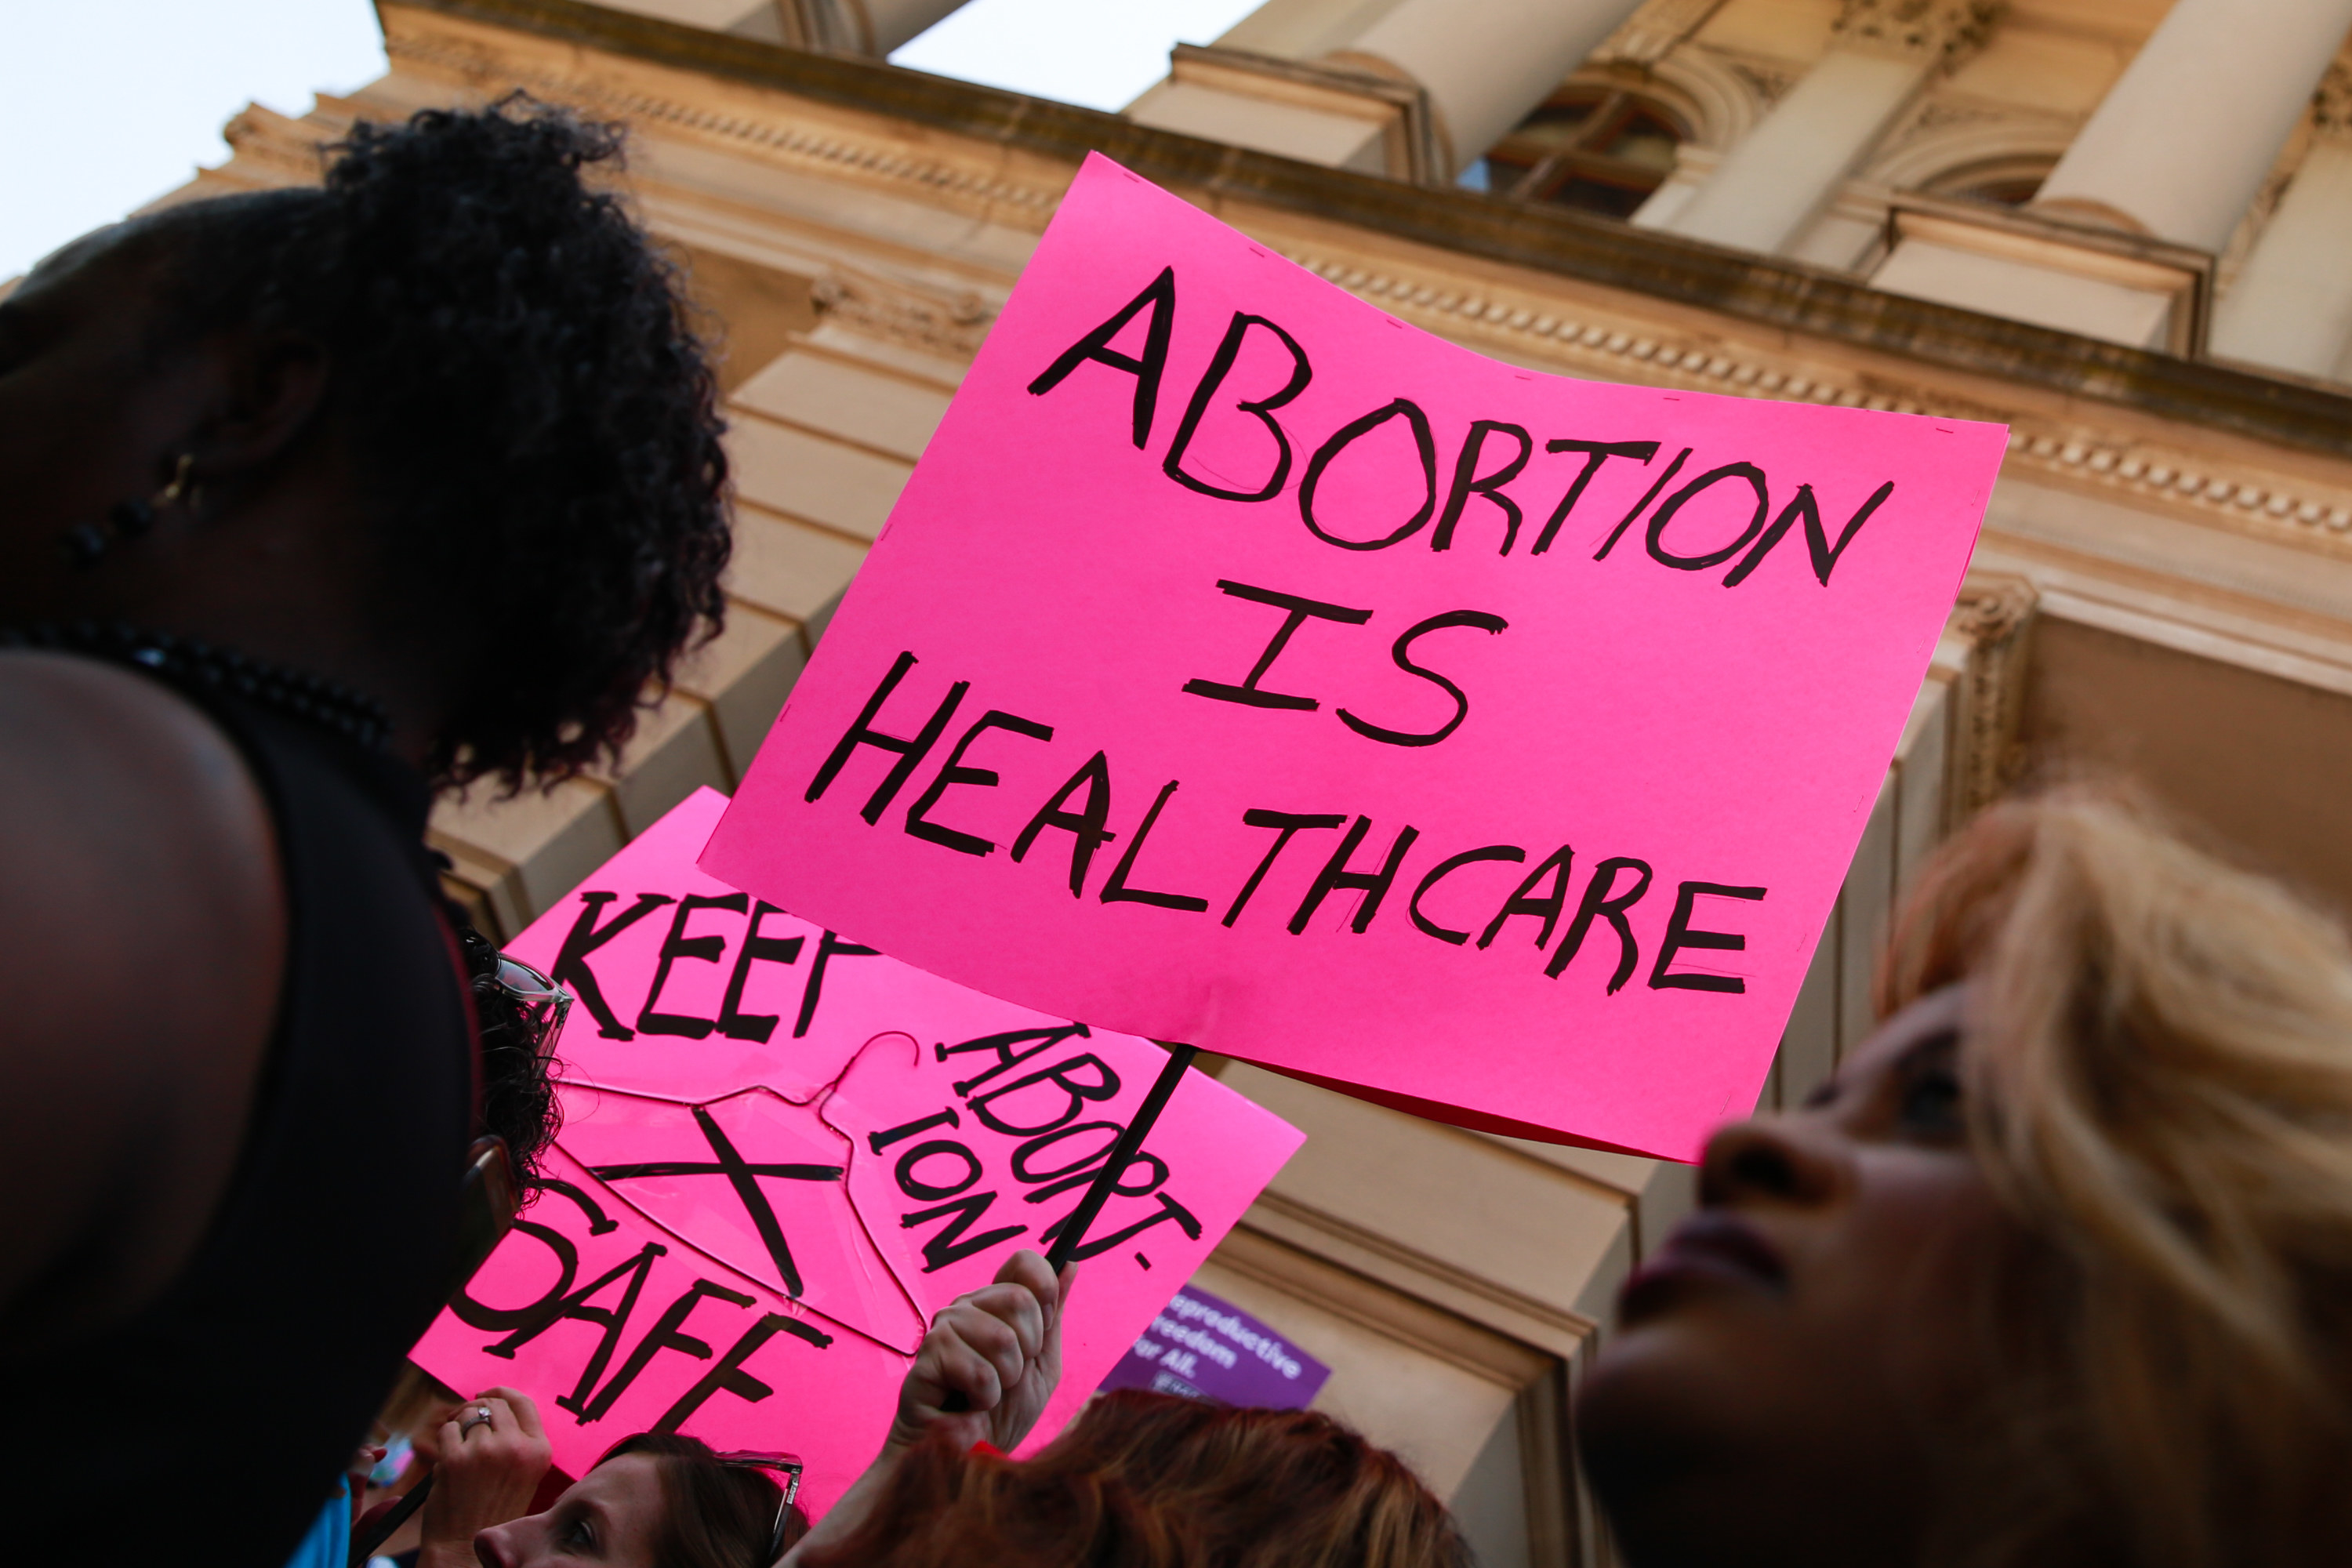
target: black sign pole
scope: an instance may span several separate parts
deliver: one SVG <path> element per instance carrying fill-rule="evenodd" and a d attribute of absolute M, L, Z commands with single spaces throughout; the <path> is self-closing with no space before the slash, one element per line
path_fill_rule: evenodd
<path fill-rule="evenodd" d="M 1056 1275 L 1073 1258 L 1127 1165 L 1133 1160 L 1197 1053 L 1192 1045 L 1156 1042 L 1170 1053 L 1168 1059 L 1139 1108 L 1112 1148 L 1104 1166 L 1087 1189 L 1081 1202 L 1063 1223 L 1045 1261 Z"/>

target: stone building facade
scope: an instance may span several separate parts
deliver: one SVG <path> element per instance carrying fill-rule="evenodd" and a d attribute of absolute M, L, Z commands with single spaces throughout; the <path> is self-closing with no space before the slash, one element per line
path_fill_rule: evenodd
<path fill-rule="evenodd" d="M 2340 64 L 2351 0 L 1271 0 L 1213 46 L 1178 47 L 1166 79 L 1114 116 L 891 68 L 879 58 L 955 7 L 947 0 L 381 0 L 390 74 L 297 121 L 255 108 L 229 127 L 235 156 L 183 196 L 315 178 L 315 146 L 354 121 L 525 89 L 636 128 L 632 192 L 723 327 L 737 503 L 731 617 L 611 773 L 514 801 L 446 800 L 431 829 L 484 927 L 510 933 L 698 784 L 730 787 L 780 706 L 1085 152 L 1099 149 L 1383 309 L 1498 359 L 1576 376 L 2000 420 L 2015 432 L 1976 563 L 1874 811 L 1764 1098 L 1793 1101 L 1868 1027 L 1871 946 L 1906 874 L 1966 814 L 2038 769 L 2124 768 L 2251 860 L 2352 904 L 2352 499 L 2351 80 Z M 1418 1462 L 1495 1567 L 1611 1561 L 1568 1460 L 1562 1413 L 1621 1279 L 1689 1201 L 1683 1167 L 1458 1132 L 1230 1062 L 1224 1079 L 1308 1131 L 1309 1143 L 1222 1249 L 1202 1280 L 1336 1366 L 1322 1402 Z"/>

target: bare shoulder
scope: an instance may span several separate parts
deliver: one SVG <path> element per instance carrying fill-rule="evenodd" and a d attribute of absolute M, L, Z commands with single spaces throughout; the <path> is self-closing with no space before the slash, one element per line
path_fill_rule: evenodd
<path fill-rule="evenodd" d="M 287 944 L 285 900 L 268 804 L 232 741 L 194 707 L 148 678 L 92 660 L 36 652 L 0 652 L 0 1064 L 10 1088 L 0 1099 L 0 1188 L 15 1195 L 0 1231 L 0 1319 L 26 1288 L 58 1289 L 42 1271 L 61 1256 L 106 1256 L 122 1278 L 65 1282 L 101 1309 L 109 1294 L 158 1283 L 183 1258 L 225 1184 L 273 1023 Z"/>

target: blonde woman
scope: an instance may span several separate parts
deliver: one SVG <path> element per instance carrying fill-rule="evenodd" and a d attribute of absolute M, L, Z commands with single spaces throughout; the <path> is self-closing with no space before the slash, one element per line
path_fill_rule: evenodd
<path fill-rule="evenodd" d="M 1725 1129 L 1702 1163 L 1702 1206 L 1626 1285 L 1620 1333 L 1596 1363 L 1577 1411 L 1584 1461 L 1632 1564 L 2108 1564 L 2172 1568 L 2352 1563 L 2352 951 L 2338 927 L 2275 884 L 2230 868 L 2108 797 L 2074 790 L 1988 811 L 1935 859 L 1898 922 L 1879 979 L 1883 1026 L 1802 1110 Z"/>

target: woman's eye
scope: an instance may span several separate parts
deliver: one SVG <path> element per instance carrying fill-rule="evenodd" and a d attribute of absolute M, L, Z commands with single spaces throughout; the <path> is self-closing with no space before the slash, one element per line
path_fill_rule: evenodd
<path fill-rule="evenodd" d="M 1915 1129 L 1942 1133 L 1958 1131 L 1961 1126 L 1961 1087 L 1956 1074 L 1948 1068 L 1930 1067 L 1920 1069 L 1905 1084 L 1900 1103 L 1900 1116 L 1906 1124 Z"/>

